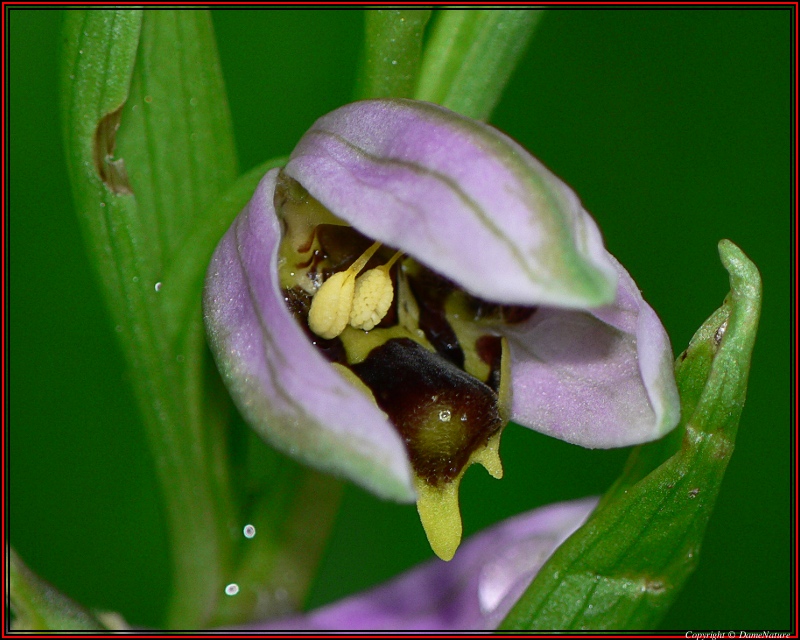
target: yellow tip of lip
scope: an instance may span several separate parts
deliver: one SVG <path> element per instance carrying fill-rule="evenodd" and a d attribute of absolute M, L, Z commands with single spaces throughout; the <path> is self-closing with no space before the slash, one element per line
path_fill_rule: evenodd
<path fill-rule="evenodd" d="M 460 543 L 462 534 L 462 523 L 459 505 L 458 492 L 460 478 L 452 482 L 446 483 L 439 487 L 432 486 L 423 480 L 416 478 L 415 482 L 418 495 L 417 507 L 422 524 L 432 549 L 437 556 L 443 560 L 448 561 L 452 559 Z"/>
<path fill-rule="evenodd" d="M 499 445 L 503 428 L 491 437 L 484 447 L 473 453 L 468 462 L 456 478 L 439 486 L 433 486 L 415 476 L 415 486 L 418 496 L 417 507 L 421 522 L 433 551 L 441 559 L 447 561 L 452 559 L 461 542 L 462 532 L 462 523 L 459 504 L 459 489 L 461 480 L 466 469 L 474 463 L 481 464 L 496 480 L 503 477 L 503 469 L 499 454 Z"/>

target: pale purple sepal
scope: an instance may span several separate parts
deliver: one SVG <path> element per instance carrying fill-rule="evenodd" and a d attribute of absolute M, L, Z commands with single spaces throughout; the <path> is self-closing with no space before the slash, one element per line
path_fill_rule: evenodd
<path fill-rule="evenodd" d="M 618 272 L 618 292 L 614 304 L 585 312 L 543 307 L 524 323 L 504 328 L 503 333 L 509 340 L 512 359 L 512 420 L 554 437 L 589 448 L 607 448 L 633 445 L 657 439 L 673 428 L 679 420 L 680 402 L 674 378 L 672 351 L 668 337 L 657 315 L 643 299 L 637 286 L 628 273 L 613 257 L 609 256 Z"/>
<path fill-rule="evenodd" d="M 471 293 L 488 301 L 513 304 L 545 304 L 571 308 L 588 308 L 610 303 L 614 297 L 617 276 L 604 248 L 599 230 L 572 190 L 513 140 L 491 127 L 429 103 L 399 99 L 366 101 L 350 104 L 320 118 L 303 137 L 291 155 L 286 171 L 330 210 L 369 237 L 398 248 L 454 280 Z"/>
<path fill-rule="evenodd" d="M 509 519 L 469 538 L 450 562 L 431 560 L 379 587 L 300 616 L 251 624 L 244 628 L 252 630 L 399 630 L 489 630 L 497 627 L 553 552 L 582 524 L 597 504 L 595 497 L 547 506 Z"/>
<path fill-rule="evenodd" d="M 335 370 L 313 345 L 287 308 L 278 280 L 277 258 L 280 229 L 273 202 L 277 170 L 271 170 L 261 181 L 253 197 L 220 242 L 209 266 L 204 294 L 204 312 L 209 342 L 227 386 L 239 409 L 251 425 L 276 448 L 321 470 L 343 475 L 380 496 L 403 501 L 415 500 L 410 468 L 403 442 L 385 415 L 370 399 Z"/>

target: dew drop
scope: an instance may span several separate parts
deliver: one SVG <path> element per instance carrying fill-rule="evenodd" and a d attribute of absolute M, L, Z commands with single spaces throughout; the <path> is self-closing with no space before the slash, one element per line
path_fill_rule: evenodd
<path fill-rule="evenodd" d="M 153 97 L 149 95 L 148 95 L 144 97 L 144 101 L 149 104 L 150 103 L 152 103 Z"/>
<path fill-rule="evenodd" d="M 239 593 L 239 588 L 238 584 L 234 583 L 229 583 L 225 588 L 225 593 L 229 596 L 233 596 Z"/>
<path fill-rule="evenodd" d="M 443 422 L 449 422 L 451 418 L 451 412 L 452 411 L 444 409 L 446 410 L 441 410 L 439 413 L 439 420 Z"/>
<path fill-rule="evenodd" d="M 132 279 L 132 280 L 134 283 L 138 283 L 139 279 L 139 277 L 138 276 L 134 276 Z"/>
<path fill-rule="evenodd" d="M 256 529 L 252 524 L 248 524 L 243 528 L 243 533 L 246 538 L 251 539 L 256 535 Z"/>
<path fill-rule="evenodd" d="M 196 106 L 198 102 L 197 98 L 193 97 L 189 100 L 190 107 L 191 106 Z"/>
<path fill-rule="evenodd" d="M 154 290 L 157 292 L 159 292 L 161 290 L 162 284 L 161 282 L 156 282 L 154 286 Z"/>

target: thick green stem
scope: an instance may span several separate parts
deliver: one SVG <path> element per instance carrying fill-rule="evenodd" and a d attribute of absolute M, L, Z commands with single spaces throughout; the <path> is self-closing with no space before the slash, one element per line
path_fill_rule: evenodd
<path fill-rule="evenodd" d="M 126 360 L 154 459 L 165 507 L 173 566 L 173 597 L 170 608 L 170 625 L 186 628 L 200 626 L 211 616 L 222 594 L 235 543 L 230 531 L 236 522 L 228 475 L 224 437 L 228 413 L 213 410 L 207 376 L 210 364 L 203 335 L 199 291 L 204 265 L 196 273 L 196 288 L 180 290 L 166 277 L 197 217 L 236 177 L 236 163 L 230 121 L 208 12 L 189 11 L 68 11 L 62 73 L 62 108 L 67 159 L 78 215 Z"/>

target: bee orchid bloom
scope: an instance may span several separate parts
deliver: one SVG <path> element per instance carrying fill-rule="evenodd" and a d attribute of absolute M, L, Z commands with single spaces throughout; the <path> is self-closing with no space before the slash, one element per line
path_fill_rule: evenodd
<path fill-rule="evenodd" d="M 599 230 L 572 190 L 511 139 L 491 127 L 428 103 L 398 99 L 366 101 L 347 105 L 319 119 L 299 142 L 284 169 L 270 171 L 218 246 L 208 270 L 204 304 L 209 341 L 225 381 L 242 414 L 265 439 L 280 450 L 322 470 L 344 476 L 380 496 L 400 501 L 416 501 L 422 522 L 435 553 L 451 559 L 462 536 L 457 487 L 466 468 L 476 462 L 500 478 L 499 439 L 508 420 L 584 447 L 620 447 L 657 439 L 677 424 L 679 409 L 668 336 L 627 272 L 604 248 Z"/>

